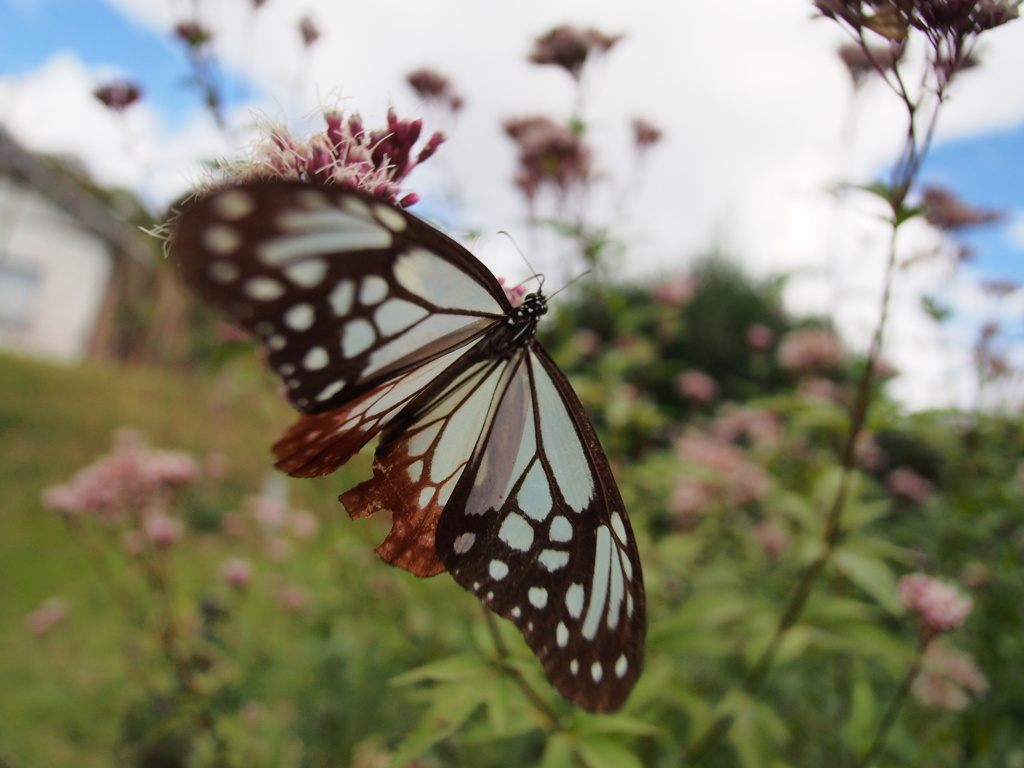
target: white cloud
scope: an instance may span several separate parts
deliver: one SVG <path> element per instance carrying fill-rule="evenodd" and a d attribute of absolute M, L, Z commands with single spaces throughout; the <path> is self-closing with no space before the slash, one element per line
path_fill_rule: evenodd
<path fill-rule="evenodd" d="M 488 234 L 508 228 L 523 248 L 534 245 L 522 223 L 524 209 L 512 185 L 514 151 L 501 129 L 502 118 L 541 112 L 567 116 L 572 106 L 572 86 L 562 71 L 528 65 L 525 60 L 534 36 L 562 22 L 582 23 L 627 36 L 599 68 L 584 101 L 584 110 L 606 177 L 621 184 L 634 174 L 627 120 L 639 113 L 665 128 L 666 139 L 649 158 L 641 188 L 632 189 L 622 209 L 604 208 L 631 247 L 627 270 L 635 275 L 682 267 L 696 254 L 723 245 L 757 275 L 793 271 L 791 302 L 799 309 L 836 313 L 846 335 L 856 344 L 865 345 L 874 320 L 887 246 L 864 200 L 843 207 L 826 192 L 838 180 L 868 181 L 900 145 L 904 131 L 900 106 L 882 88 L 870 88 L 851 105 L 848 77 L 833 51 L 843 37 L 831 22 L 815 20 L 808 0 L 735 0 L 729 3 L 594 3 L 581 0 L 519 0 L 511 14 L 471 0 L 393 0 L 387 3 L 268 3 L 251 19 L 247 3 L 201 5 L 226 62 L 268 90 L 267 112 L 302 116 L 339 93 L 343 103 L 377 123 L 392 104 L 404 115 L 430 116 L 403 84 L 404 74 L 425 63 L 451 75 L 467 103 L 442 153 L 412 177 L 418 190 L 437 199 L 460 200 L 460 224 Z M 178 135 L 168 136 L 144 106 L 131 110 L 128 128 L 89 100 L 93 81 L 81 65 L 65 55 L 25 80 L 0 87 L 0 117 L 35 148 L 80 153 L 103 181 L 139 186 L 154 200 L 165 201 L 182 190 L 198 159 L 229 150 L 207 119 L 198 114 Z M 985 65 L 965 76 L 942 115 L 937 140 L 1006 127 L 1024 121 L 1024 91 L 1016 84 L 1024 65 L 1024 21 L 992 32 L 982 50 Z M 953 360 L 935 340 L 933 327 L 917 308 L 917 294 L 945 278 L 901 275 L 888 355 L 908 373 L 901 385 L 911 403 L 923 404 L 935 394 L 936 371 Z M 164 31 L 180 19 L 165 0 L 111 0 L 138 21 Z M 304 53 L 296 29 L 308 12 L 325 33 L 311 52 Z M 567 270 L 556 253 L 527 253 L 537 268 L 561 277 Z M 499 270 L 514 273 L 526 271 L 510 249 L 497 245 Z M 136 141 L 135 160 L 124 148 Z M 1024 226 L 1013 229 L 1024 243 Z"/>

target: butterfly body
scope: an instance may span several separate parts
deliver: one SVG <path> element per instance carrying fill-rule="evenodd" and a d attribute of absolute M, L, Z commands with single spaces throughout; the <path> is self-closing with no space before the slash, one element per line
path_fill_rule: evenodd
<path fill-rule="evenodd" d="M 339 497 L 354 519 L 390 509 L 393 529 L 377 550 L 384 559 L 423 577 L 449 570 L 457 582 L 518 626 L 554 685 L 564 696 L 593 711 L 620 707 L 640 673 L 645 630 L 643 582 L 638 554 L 624 506 L 588 416 L 566 379 L 534 337 L 547 305 L 542 293 L 529 294 L 514 308 L 495 277 L 464 248 L 413 216 L 356 192 L 283 182 L 256 182 L 221 191 L 185 209 L 177 224 L 173 244 L 185 282 L 207 302 L 228 315 L 261 340 L 291 402 L 303 414 L 274 446 L 278 467 L 297 477 L 332 473 L 379 434 L 372 477 Z"/>

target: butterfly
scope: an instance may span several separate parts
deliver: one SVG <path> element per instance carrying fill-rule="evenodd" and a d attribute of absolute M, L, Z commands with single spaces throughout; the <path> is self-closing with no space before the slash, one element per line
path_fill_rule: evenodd
<path fill-rule="evenodd" d="M 568 381 L 534 337 L 547 303 L 540 292 L 528 295 L 515 308 L 495 276 L 465 248 L 415 216 L 359 192 L 296 182 L 264 181 L 229 187 L 190 204 L 178 216 L 171 241 L 183 280 L 197 295 L 259 339 L 293 406 L 302 414 L 273 447 L 278 467 L 292 476 L 311 477 L 333 473 L 379 433 L 372 477 L 339 497 L 353 519 L 390 509 L 393 527 L 377 551 L 384 560 L 424 577 L 448 570 L 458 583 L 519 628 L 556 690 L 591 712 L 620 708 L 642 670 L 646 599 L 638 551 L 621 496 L 589 418 Z"/>

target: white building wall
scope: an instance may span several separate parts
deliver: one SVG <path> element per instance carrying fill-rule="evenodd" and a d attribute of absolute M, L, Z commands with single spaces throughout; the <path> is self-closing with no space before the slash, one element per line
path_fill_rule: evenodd
<path fill-rule="evenodd" d="M 109 279 L 112 260 L 108 247 L 99 239 L 38 193 L 8 178 L 0 180 L 0 346 L 32 354 L 70 362 L 84 357 L 95 325 Z"/>

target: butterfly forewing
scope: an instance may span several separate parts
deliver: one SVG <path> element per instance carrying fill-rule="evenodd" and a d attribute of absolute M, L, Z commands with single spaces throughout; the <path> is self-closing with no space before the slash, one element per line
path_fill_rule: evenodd
<path fill-rule="evenodd" d="M 270 366 L 281 376 L 293 404 L 303 412 L 313 413 L 338 407 L 392 377 L 480 337 L 505 314 L 509 305 L 495 279 L 464 249 L 451 253 L 451 241 L 419 220 L 392 207 L 357 194 L 296 183 L 256 183 L 221 191 L 184 210 L 178 222 L 174 242 L 185 281 L 207 302 L 230 315 L 265 344 Z"/>
<path fill-rule="evenodd" d="M 464 248 L 415 217 L 359 193 L 292 182 L 253 182 L 215 193 L 188 207 L 178 219 L 172 245 L 185 280 L 201 297 L 259 338 L 292 403 L 304 414 L 273 447 L 280 468 L 295 476 L 314 476 L 333 472 L 380 432 L 372 478 L 340 496 L 353 518 L 384 509 L 392 511 L 392 530 L 377 551 L 388 561 L 423 576 L 450 569 L 458 582 L 519 627 L 557 690 L 591 711 L 608 711 L 621 706 L 641 670 L 645 627 L 643 582 L 637 550 L 619 493 L 590 421 L 566 379 L 532 337 L 545 301 L 535 295 L 514 311 L 495 277 Z"/>

